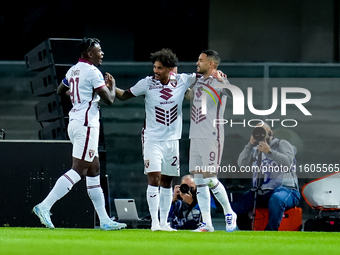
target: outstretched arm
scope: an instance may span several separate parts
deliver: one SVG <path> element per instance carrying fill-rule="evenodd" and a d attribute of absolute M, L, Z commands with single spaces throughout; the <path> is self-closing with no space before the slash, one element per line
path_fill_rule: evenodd
<path fill-rule="evenodd" d="M 115 88 L 116 95 L 116 99 L 117 98 L 120 100 L 124 101 L 133 97 L 136 97 L 128 90 L 123 90 L 119 88 Z"/>

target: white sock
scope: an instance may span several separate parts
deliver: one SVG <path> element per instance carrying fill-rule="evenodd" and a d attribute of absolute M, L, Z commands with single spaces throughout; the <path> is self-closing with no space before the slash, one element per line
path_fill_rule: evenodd
<path fill-rule="evenodd" d="M 203 174 L 194 174 L 194 179 L 197 189 L 197 200 L 201 211 L 203 222 L 208 226 L 212 226 L 211 211 L 210 213 L 211 199 L 210 194 L 208 186 L 204 183 Z"/>
<path fill-rule="evenodd" d="M 105 200 L 104 196 L 103 191 L 100 184 L 100 175 L 93 177 L 86 176 L 86 180 L 87 192 L 93 204 L 99 218 L 100 222 L 105 222 L 110 221 L 110 218 L 107 214 L 105 206 Z"/>
<path fill-rule="evenodd" d="M 211 177 L 213 178 L 208 178 L 204 179 L 204 181 L 211 190 L 217 200 L 221 205 L 223 209 L 225 215 L 232 212 L 233 211 L 230 205 L 227 193 L 224 186 L 223 185 L 217 178 L 218 177 Z"/>
<path fill-rule="evenodd" d="M 78 181 L 82 180 L 80 176 L 75 170 L 71 169 L 63 175 L 59 177 L 54 186 L 46 198 L 42 201 L 40 205 L 44 208 L 50 210 L 54 203 L 66 195 Z"/>
<path fill-rule="evenodd" d="M 171 207 L 172 199 L 172 189 L 170 188 L 166 188 L 160 187 L 160 199 L 159 203 L 160 213 L 160 226 L 163 226 L 167 224 L 167 220 L 169 212 Z"/>
<path fill-rule="evenodd" d="M 152 224 L 159 224 L 158 213 L 160 199 L 159 192 L 159 187 L 148 185 L 146 194 L 149 210 L 151 217 Z"/>

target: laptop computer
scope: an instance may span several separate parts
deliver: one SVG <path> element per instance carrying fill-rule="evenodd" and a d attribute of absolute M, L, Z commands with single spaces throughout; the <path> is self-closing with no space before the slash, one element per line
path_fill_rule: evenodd
<path fill-rule="evenodd" d="M 118 219 L 120 221 L 128 220 L 129 221 L 137 221 L 139 220 L 137 211 L 135 201 L 134 199 L 114 199 L 114 201 L 117 213 Z"/>

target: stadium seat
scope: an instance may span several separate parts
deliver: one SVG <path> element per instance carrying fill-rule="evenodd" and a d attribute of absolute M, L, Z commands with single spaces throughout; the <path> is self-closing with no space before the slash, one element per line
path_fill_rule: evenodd
<path fill-rule="evenodd" d="M 309 206 L 314 209 L 321 210 L 340 210 L 340 200 L 339 196 L 340 188 L 339 184 L 340 182 L 340 176 L 339 169 L 334 168 L 334 173 L 327 175 L 312 181 L 308 183 L 303 186 L 301 191 L 302 195 Z M 333 171 L 333 167 L 331 170 Z"/>
<path fill-rule="evenodd" d="M 300 231 L 302 228 L 302 209 L 298 207 L 294 207 L 284 212 L 283 218 L 280 225 L 279 230 L 280 231 Z M 257 231 L 265 230 L 265 228 L 268 222 L 268 216 L 269 212 L 268 208 L 257 208 L 255 213 L 254 230 Z"/>

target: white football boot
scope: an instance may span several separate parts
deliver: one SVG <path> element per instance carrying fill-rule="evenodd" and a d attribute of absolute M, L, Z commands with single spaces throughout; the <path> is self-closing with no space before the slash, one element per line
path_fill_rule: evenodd
<path fill-rule="evenodd" d="M 50 215 L 52 215 L 49 210 L 42 208 L 40 204 L 38 204 L 33 208 L 33 212 L 34 212 L 36 216 L 38 216 L 42 224 L 46 226 L 48 228 L 53 229 L 55 228 L 51 220 Z"/>
<path fill-rule="evenodd" d="M 233 212 L 231 213 L 229 213 L 225 215 L 226 225 L 226 231 L 228 232 L 232 232 L 236 229 L 237 225 L 236 221 L 237 219 L 237 214 Z"/>
<path fill-rule="evenodd" d="M 194 232 L 214 232 L 214 230 L 213 226 L 207 226 L 206 223 L 202 222 L 198 228 L 194 230 L 191 231 Z"/>

